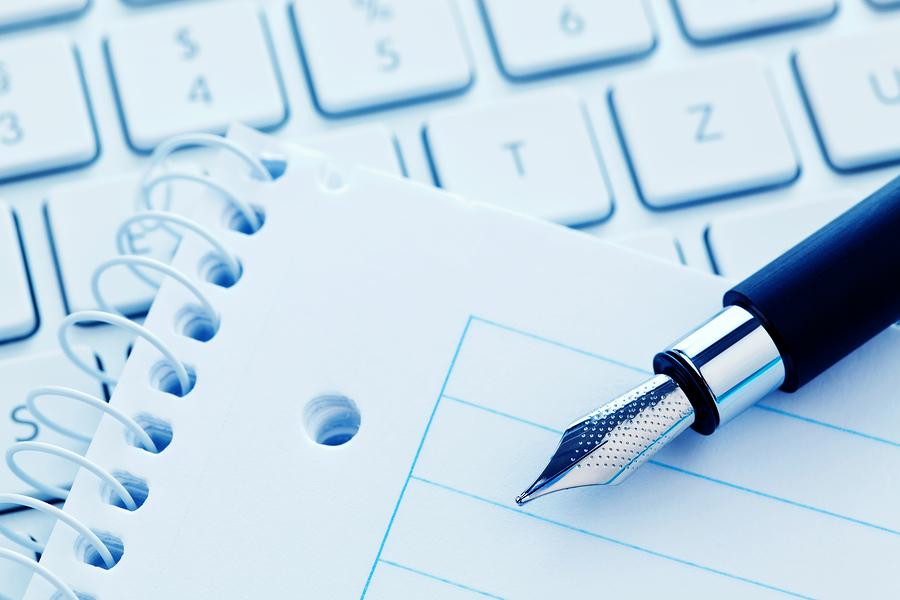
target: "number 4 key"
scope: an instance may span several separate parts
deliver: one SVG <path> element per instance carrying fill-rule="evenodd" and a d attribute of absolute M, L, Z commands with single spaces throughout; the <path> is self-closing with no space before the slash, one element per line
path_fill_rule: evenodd
<path fill-rule="evenodd" d="M 187 131 L 224 132 L 230 123 L 238 121 L 260 129 L 277 127 L 286 118 L 287 110 L 278 72 L 271 54 L 267 30 L 257 5 L 246 2 L 190 6 L 127 21 L 114 28 L 107 39 L 107 51 L 130 144 L 138 151 L 151 151 L 162 139 Z"/>

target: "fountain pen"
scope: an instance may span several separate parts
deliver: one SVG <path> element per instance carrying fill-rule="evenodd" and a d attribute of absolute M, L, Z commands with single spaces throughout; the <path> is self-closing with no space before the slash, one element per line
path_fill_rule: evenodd
<path fill-rule="evenodd" d="M 533 484 L 515 499 L 519 505 L 551 492 L 588 485 L 611 485 L 620 483 L 689 426 L 707 436 L 775 389 L 794 392 L 881 331 L 900 321 L 900 176 L 893 180 L 725 293 L 722 310 L 653 358 L 653 377 L 571 424 L 563 434 L 556 451 Z"/>

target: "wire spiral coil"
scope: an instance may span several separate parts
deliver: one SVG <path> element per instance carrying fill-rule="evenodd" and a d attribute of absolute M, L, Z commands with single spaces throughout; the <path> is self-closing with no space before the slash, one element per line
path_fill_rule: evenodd
<path fill-rule="evenodd" d="M 107 301 L 101 289 L 101 278 L 111 267 L 124 266 L 146 283 L 158 288 L 160 283 L 147 275 L 146 271 L 153 271 L 180 284 L 195 298 L 199 312 L 211 325 L 213 332 L 219 328 L 220 316 L 200 286 L 181 271 L 158 259 L 134 255 L 138 252 L 133 243 L 133 228 L 139 227 L 143 233 L 162 228 L 180 240 L 183 232 L 189 232 L 208 243 L 231 283 L 237 281 L 241 274 L 240 262 L 217 236 L 197 222 L 171 211 L 173 183 L 188 182 L 204 186 L 226 201 L 241 219 L 248 233 L 255 233 L 262 225 L 261 215 L 224 185 L 207 175 L 170 170 L 167 163 L 173 154 L 186 149 L 199 147 L 224 151 L 239 159 L 248 169 L 252 179 L 264 182 L 273 180 L 271 173 L 258 158 L 232 140 L 212 134 L 186 134 L 173 137 L 160 144 L 151 157 L 138 188 L 139 211 L 121 222 L 115 236 L 119 256 L 105 261 L 96 268 L 91 279 L 91 289 L 100 310 L 83 310 L 68 315 L 59 325 L 58 340 L 65 355 L 76 367 L 102 383 L 116 385 L 117 378 L 84 361 L 71 347 L 69 333 L 74 325 L 100 322 L 124 329 L 148 342 L 160 354 L 173 375 L 181 396 L 193 387 L 193 374 L 162 339 L 144 326 L 127 318 Z M 45 386 L 29 391 L 25 405 L 40 424 L 68 438 L 85 443 L 90 442 L 92 438 L 50 418 L 38 405 L 38 399 L 52 396 L 90 407 L 117 422 L 132 439 L 133 445 L 147 452 L 158 453 L 162 448 L 136 419 L 96 396 L 67 387 Z M 83 455 L 53 444 L 28 441 L 11 444 L 5 457 L 10 470 L 23 482 L 51 498 L 66 499 L 69 489 L 45 483 L 27 472 L 16 459 L 22 453 L 41 453 L 68 461 L 91 473 L 106 485 L 122 508 L 133 512 L 140 506 L 139 501 L 115 475 Z M 106 542 L 79 520 L 48 502 L 20 494 L 0 494 L 0 505 L 15 505 L 36 510 L 65 523 L 79 534 L 105 568 L 113 567 L 118 559 Z M 56 591 L 54 598 L 73 600 L 85 598 L 39 562 L 12 550 L 0 548 L 0 558 L 23 566 L 49 583 Z M 0 525 L 0 533 L 13 542 L 35 552 L 43 552 L 42 543 Z M 164 192 L 162 206 L 155 206 L 153 200 L 157 190 Z"/>

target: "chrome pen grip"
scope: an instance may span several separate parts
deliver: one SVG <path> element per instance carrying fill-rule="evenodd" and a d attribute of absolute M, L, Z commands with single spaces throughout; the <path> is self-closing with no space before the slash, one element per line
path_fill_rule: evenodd
<path fill-rule="evenodd" d="M 684 390 L 694 407 L 695 413 L 694 429 L 703 434 L 710 434 L 721 424 L 728 421 L 769 393 L 782 385 L 785 377 L 785 365 L 774 342 L 758 319 L 748 311 L 738 306 L 729 306 L 655 356 L 653 366 L 656 373 L 668 375 Z"/>

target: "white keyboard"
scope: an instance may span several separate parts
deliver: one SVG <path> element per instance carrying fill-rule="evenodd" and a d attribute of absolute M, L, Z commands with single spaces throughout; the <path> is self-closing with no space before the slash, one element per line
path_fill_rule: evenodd
<path fill-rule="evenodd" d="M 180 131 L 219 132 L 236 120 L 331 153 L 341 161 L 365 164 L 580 229 L 666 260 L 736 279 L 745 276 L 900 171 L 900 0 L 484 0 L 1 0 L 0 5 L 0 445 L 46 435 L 23 407 L 23 389 L 58 381 L 91 387 L 59 359 L 55 330 L 67 311 L 94 305 L 88 284 L 93 267 L 115 252 L 114 227 L 133 208 L 128 191 L 157 142 Z M 111 302 L 126 312 L 141 313 L 152 293 L 123 269 L 106 274 L 104 285 Z M 87 332 L 105 365 L 114 370 L 124 359 L 126 342 L 101 327 Z M 69 472 L 53 463 L 44 465 L 47 480 L 64 481 Z"/>

